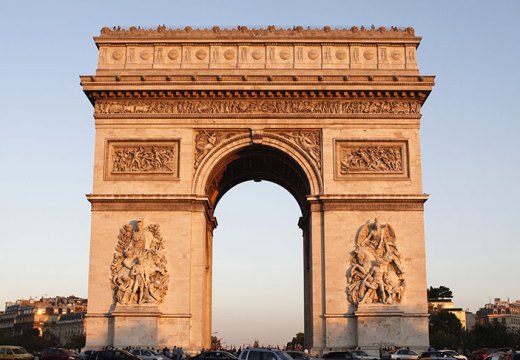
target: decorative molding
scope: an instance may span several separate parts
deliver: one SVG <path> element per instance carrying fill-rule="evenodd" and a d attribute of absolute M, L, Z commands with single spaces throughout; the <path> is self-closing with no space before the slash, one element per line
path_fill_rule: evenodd
<path fill-rule="evenodd" d="M 105 180 L 170 180 L 179 178 L 179 154 L 180 140 L 107 140 L 106 147 L 105 170 Z"/>
<path fill-rule="evenodd" d="M 400 28 L 398 27 L 375 27 L 353 26 L 349 28 L 338 28 L 327 26 L 320 28 L 315 28 L 299 26 L 295 26 L 292 28 L 281 28 L 273 26 L 269 26 L 265 28 L 249 28 L 246 26 L 239 26 L 235 28 L 222 28 L 215 26 L 210 29 L 204 28 L 192 28 L 190 25 L 183 28 L 169 28 L 163 25 L 161 25 L 156 28 L 144 28 L 137 26 L 133 26 L 126 28 L 120 26 L 108 27 L 103 27 L 100 32 L 100 38 L 120 37 L 151 36 L 163 37 L 190 38 L 198 40 L 202 38 L 214 39 L 218 38 L 223 39 L 241 39 L 245 37 L 255 38 L 290 37 L 301 38 L 318 37 L 329 39 L 336 37 L 366 35 L 396 36 L 415 37 L 415 31 L 413 27 Z"/>
<path fill-rule="evenodd" d="M 206 129 L 194 130 L 194 168 L 197 169 L 203 160 L 209 153 L 220 145 L 225 141 L 239 134 L 243 134 L 246 130 L 236 130 Z"/>
<path fill-rule="evenodd" d="M 229 114 L 373 114 L 377 115 L 382 114 L 406 115 L 413 114 L 419 114 L 421 109 L 421 102 L 416 100 L 351 100 L 337 99 L 329 100 L 322 99 L 318 100 L 296 99 L 237 99 L 233 100 L 223 99 L 207 100 L 192 99 L 188 100 L 96 100 L 94 111 L 96 115 L 121 114 L 137 115 L 142 114 L 196 114 L 200 115 Z"/>
<path fill-rule="evenodd" d="M 338 180 L 378 180 L 376 179 L 387 180 L 394 179 L 405 180 L 409 179 L 408 144 L 407 140 L 390 140 L 386 141 L 376 140 L 335 140 L 335 178 Z"/>
<path fill-rule="evenodd" d="M 161 304 L 168 289 L 169 274 L 167 268 L 167 260 L 162 236 L 158 224 L 151 224 L 145 227 L 143 219 L 137 219 L 122 227 L 118 236 L 119 241 L 116 247 L 114 257 L 110 267 L 112 284 L 114 293 L 114 304 L 121 305 L 144 304 Z"/>
<path fill-rule="evenodd" d="M 351 253 L 350 267 L 347 272 L 347 286 L 346 291 L 348 300 L 353 304 L 360 306 L 364 304 L 380 304 L 391 305 L 401 303 L 406 287 L 403 268 L 401 262 L 401 256 L 396 243 L 397 238 L 393 227 L 389 224 L 380 225 L 376 218 L 372 224 L 369 220 L 360 228 L 356 237 L 356 248 Z"/>

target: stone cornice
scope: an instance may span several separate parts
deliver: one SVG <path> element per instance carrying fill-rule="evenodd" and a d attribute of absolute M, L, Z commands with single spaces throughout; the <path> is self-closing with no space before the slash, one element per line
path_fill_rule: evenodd
<path fill-rule="evenodd" d="M 245 26 L 239 26 L 232 29 L 215 26 L 210 29 L 186 27 L 182 29 L 178 28 L 169 28 L 163 25 L 156 28 L 144 28 L 132 26 L 128 28 L 114 27 L 105 27 L 101 29 L 100 36 L 95 37 L 96 44 L 121 40 L 127 43 L 133 40 L 137 42 L 156 41 L 204 41 L 209 42 L 250 41 L 254 42 L 279 41 L 298 41 L 302 42 L 344 40 L 357 41 L 368 40 L 372 42 L 376 41 L 397 39 L 401 42 L 406 41 L 420 43 L 420 37 L 415 36 L 415 30 L 411 27 L 404 28 L 390 27 L 373 27 L 368 28 L 353 26 L 349 28 L 335 28 L 328 26 L 316 28 L 297 26 L 290 28 L 279 28 L 271 25 L 265 28 L 249 28 Z"/>
<path fill-rule="evenodd" d="M 174 194 L 167 195 L 163 194 L 86 194 L 88 200 L 92 205 L 92 211 L 204 211 L 209 217 L 209 212 L 210 206 L 208 198 L 196 195 Z"/>
<path fill-rule="evenodd" d="M 424 205 L 428 198 L 428 194 L 397 194 L 393 195 L 379 194 L 363 194 L 341 195 L 330 194 L 326 195 L 308 196 L 308 200 L 311 205 L 311 211 L 423 211 Z"/>

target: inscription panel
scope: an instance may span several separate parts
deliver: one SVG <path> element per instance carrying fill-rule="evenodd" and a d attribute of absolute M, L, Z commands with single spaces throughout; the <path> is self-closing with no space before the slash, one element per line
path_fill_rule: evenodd
<path fill-rule="evenodd" d="M 179 146 L 180 140 L 107 140 L 105 155 L 104 176 L 106 180 L 174 180 L 179 178 Z"/>
<path fill-rule="evenodd" d="M 335 140 L 335 178 L 338 180 L 373 180 L 377 179 L 388 180 L 394 179 L 403 180 L 409 179 L 408 148 L 408 143 L 404 140 L 400 141 L 354 140 Z"/>

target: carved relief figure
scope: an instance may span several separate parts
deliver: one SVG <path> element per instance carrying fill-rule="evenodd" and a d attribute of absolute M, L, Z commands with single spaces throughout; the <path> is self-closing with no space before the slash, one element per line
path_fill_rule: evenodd
<path fill-rule="evenodd" d="M 402 148 L 399 146 L 364 146 L 366 147 L 350 148 L 342 148 L 340 167 L 340 174 L 346 174 L 360 172 L 389 173 L 401 173 L 403 170 L 403 159 Z"/>
<path fill-rule="evenodd" d="M 161 303 L 168 289 L 169 276 L 166 268 L 167 262 L 164 249 L 164 241 L 159 230 L 159 225 L 155 224 L 145 226 L 143 219 L 138 219 L 134 225 L 130 224 L 124 225 L 120 231 L 118 243 L 111 266 L 112 283 L 114 292 L 114 302 L 121 305 L 134 304 L 153 303 L 157 304 Z"/>
<path fill-rule="evenodd" d="M 229 131 L 207 130 L 200 130 L 195 137 L 195 158 L 194 167 L 197 168 L 205 156 L 219 144 L 224 140 L 229 138 L 237 134 L 239 132 Z"/>
<path fill-rule="evenodd" d="M 373 303 L 392 304 L 401 302 L 405 289 L 404 273 L 402 269 L 401 256 L 397 248 L 395 231 L 390 224 L 381 225 L 376 218 L 372 224 L 368 221 L 362 226 L 357 236 L 355 249 L 351 254 L 350 268 L 347 272 L 347 279 L 348 283 L 346 289 L 348 300 L 355 305 L 366 303 Z"/>
<path fill-rule="evenodd" d="M 281 135 L 293 141 L 294 142 L 307 153 L 314 163 L 316 164 L 318 168 L 321 168 L 321 156 L 320 135 L 320 131 L 306 130 L 295 131 L 286 133 L 282 132 Z"/>
<path fill-rule="evenodd" d="M 112 158 L 112 168 L 111 172 L 114 174 L 135 173 L 175 173 L 175 162 L 176 148 L 173 146 L 157 146 L 159 145 L 147 146 L 115 146 Z"/>

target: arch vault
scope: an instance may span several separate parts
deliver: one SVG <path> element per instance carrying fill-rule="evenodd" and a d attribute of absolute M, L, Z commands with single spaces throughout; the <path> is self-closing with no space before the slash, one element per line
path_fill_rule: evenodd
<path fill-rule="evenodd" d="M 191 352 L 209 347 L 211 338 L 212 234 L 217 223 L 213 213 L 220 198 L 236 184 L 250 180 L 269 180 L 282 186 L 292 194 L 303 212 L 299 224 L 303 232 L 305 342 L 314 353 L 360 346 L 372 352 L 383 346 L 399 345 L 419 349 L 428 347 L 428 324 L 423 223 L 423 205 L 427 198 L 422 191 L 420 148 L 420 111 L 435 82 L 432 76 L 420 76 L 415 56 L 420 40 L 411 28 L 345 29 L 246 29 L 145 29 L 102 28 L 100 36 L 94 38 L 100 52 L 96 75 L 81 77 L 82 88 L 94 106 L 96 136 L 93 192 L 87 196 L 92 205 L 92 218 L 87 325 L 87 347 L 123 346 L 181 346 Z"/>

